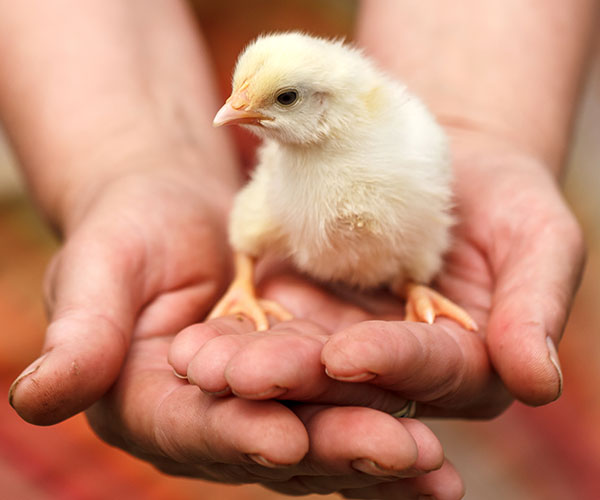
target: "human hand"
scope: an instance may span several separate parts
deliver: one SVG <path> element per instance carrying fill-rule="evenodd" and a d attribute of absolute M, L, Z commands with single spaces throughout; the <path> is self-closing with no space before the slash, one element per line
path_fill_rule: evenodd
<path fill-rule="evenodd" d="M 75 223 L 70 223 L 65 245 L 48 271 L 46 293 L 51 320 L 43 356 L 12 388 L 12 404 L 25 419 L 36 424 L 52 424 L 94 404 L 87 414 L 91 425 L 102 438 L 151 463 L 165 472 L 226 482 L 263 482 L 278 490 L 292 492 L 334 491 L 345 488 L 362 489 L 397 483 L 407 499 L 451 485 L 449 499 L 458 497 L 463 485 L 451 465 L 444 462 L 442 450 L 434 435 L 418 422 L 401 423 L 389 416 L 371 409 L 341 409 L 308 404 L 291 410 L 279 403 L 246 401 L 238 398 L 226 401 L 203 395 L 174 376 L 166 358 L 171 335 L 204 316 L 226 278 L 226 246 L 219 206 L 205 204 L 206 193 L 174 174 L 162 171 L 127 175 L 99 191 Z M 386 469 L 366 472 L 371 459 Z M 344 442 L 349 432 L 358 436 L 351 442 Z M 432 475 L 412 477 L 442 467 Z M 390 450 L 389 441 L 399 443 Z"/>
<path fill-rule="evenodd" d="M 348 377 L 371 372 L 378 376 L 370 383 L 399 391 L 405 397 L 419 401 L 418 415 L 486 417 L 497 415 L 510 401 L 510 395 L 529 405 L 542 405 L 558 399 L 562 390 L 562 375 L 556 351 L 582 271 L 584 252 L 582 233 L 561 195 L 551 169 L 532 156 L 479 132 L 450 130 L 453 143 L 457 206 L 460 221 L 454 245 L 438 283 L 442 291 L 462 303 L 474 316 L 480 327 L 480 336 L 469 337 L 454 324 L 440 321 L 440 329 L 423 326 L 413 335 L 389 326 L 373 332 L 359 325 L 338 333 L 325 346 L 322 357 L 329 373 Z M 432 386 L 440 390 L 438 394 L 424 393 L 411 380 L 420 370 L 432 378 L 436 366 L 442 367 L 441 374 L 452 374 L 449 378 L 439 377 Z"/>
<path fill-rule="evenodd" d="M 227 269 L 222 256 L 226 245 L 218 203 L 207 205 L 203 186 L 191 186 L 183 171 L 150 170 L 130 173 L 111 181 L 73 206 L 69 211 L 71 218 L 64 222 L 65 244 L 49 266 L 45 282 L 45 299 L 50 319 L 41 358 L 35 361 L 13 384 L 10 395 L 11 403 L 23 418 L 33 423 L 45 425 L 58 422 L 86 408 L 103 395 L 114 382 L 133 339 L 172 333 L 203 316 L 224 279 Z"/>
<path fill-rule="evenodd" d="M 504 410 L 515 396 L 530 405 L 544 404 L 559 397 L 562 379 L 553 345 L 559 341 L 581 268 L 583 251 L 580 231 L 558 192 L 555 181 L 544 167 L 524 155 L 501 153 L 501 148 L 488 148 L 477 136 L 455 137 L 458 210 L 462 224 L 457 228 L 455 244 L 438 282 L 442 292 L 469 310 L 480 326 L 480 334 L 468 333 L 452 322 L 440 318 L 433 326 L 396 321 L 374 322 L 368 320 L 401 318 L 398 302 L 390 297 L 354 297 L 362 305 L 341 300 L 298 278 L 278 276 L 269 280 L 263 295 L 280 302 L 299 317 L 307 318 L 324 327 L 317 335 L 305 327 L 284 331 L 284 324 L 265 334 L 222 336 L 209 325 L 185 331 L 173 343 L 170 358 L 175 369 L 207 392 L 226 394 L 228 390 L 253 400 L 274 397 L 345 404 L 360 404 L 325 375 L 321 361 L 332 378 L 348 382 L 368 382 L 418 402 L 418 415 L 431 416 L 493 417 Z"/>
<path fill-rule="evenodd" d="M 253 401 L 241 398 L 218 398 L 202 393 L 194 386 L 174 376 L 166 360 L 170 339 L 164 335 L 135 340 L 117 383 L 111 391 L 87 413 L 92 426 L 103 439 L 140 457 L 167 473 L 232 483 L 258 482 L 272 489 L 289 494 L 327 493 L 337 491 L 351 498 L 413 499 L 425 494 L 448 500 L 461 498 L 463 489 L 461 480 L 451 464 L 444 460 L 441 446 L 429 429 L 416 420 L 399 419 L 369 408 L 303 404 L 288 406 L 276 401 Z M 241 329 L 248 331 L 253 327 L 248 320 L 222 318 L 212 323 L 225 336 Z M 378 404 L 387 404 L 384 398 Z"/>

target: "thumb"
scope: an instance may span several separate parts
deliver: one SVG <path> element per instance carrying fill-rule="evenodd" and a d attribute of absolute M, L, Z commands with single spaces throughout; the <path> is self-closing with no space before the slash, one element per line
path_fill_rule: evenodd
<path fill-rule="evenodd" d="M 500 264 L 495 266 L 497 279 L 492 311 L 488 327 L 487 342 L 492 363 L 511 393 L 526 404 L 539 405 L 553 401 L 561 395 L 563 379 L 556 348 L 563 331 L 574 294 L 578 285 L 583 264 L 583 240 L 579 227 L 570 214 L 559 217 L 554 217 L 552 221 L 513 240 L 510 249 Z"/>
<path fill-rule="evenodd" d="M 22 418 L 31 423 L 42 425 L 54 424 L 84 410 L 101 397 L 115 381 L 127 351 L 134 320 L 138 307 L 133 298 L 133 291 L 141 289 L 132 270 L 138 268 L 110 243 L 111 239 L 104 237 L 100 241 L 96 238 L 73 240 L 56 256 L 47 273 L 45 294 L 50 314 L 50 322 L 46 332 L 42 356 L 35 361 L 14 381 L 9 393 L 9 401 Z"/>

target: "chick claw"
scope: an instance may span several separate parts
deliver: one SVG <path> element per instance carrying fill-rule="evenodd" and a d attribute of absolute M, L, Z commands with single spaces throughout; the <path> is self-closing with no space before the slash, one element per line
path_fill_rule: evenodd
<path fill-rule="evenodd" d="M 243 314 L 253 321 L 258 331 L 266 331 L 269 327 L 268 315 L 280 321 L 292 320 L 293 315 L 275 301 L 257 298 L 253 283 L 253 276 L 254 260 L 243 253 L 236 253 L 235 260 L 236 276 L 223 297 L 215 306 L 209 314 L 207 320 L 229 315 Z"/>
<path fill-rule="evenodd" d="M 466 311 L 448 299 L 427 286 L 410 283 L 405 287 L 406 295 L 406 310 L 405 321 L 417 321 L 432 324 L 437 316 L 444 316 L 452 319 L 468 330 L 474 331 L 478 330 L 477 324 Z"/>
<path fill-rule="evenodd" d="M 213 319 L 229 315 L 242 314 L 250 319 L 255 324 L 257 331 L 264 331 L 268 329 L 270 325 L 267 316 L 271 316 L 280 321 L 284 321 L 292 319 L 293 315 L 276 302 L 269 300 L 256 298 L 252 293 L 238 286 L 232 286 L 211 311 L 207 319 Z"/>

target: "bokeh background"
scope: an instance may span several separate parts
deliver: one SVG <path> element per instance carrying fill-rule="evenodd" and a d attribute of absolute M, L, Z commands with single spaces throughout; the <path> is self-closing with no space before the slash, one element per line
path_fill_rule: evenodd
<path fill-rule="evenodd" d="M 565 380 L 565 391 L 560 401 L 536 410 L 516 403 L 504 415 L 490 422 L 436 421 L 428 422 L 441 438 L 447 453 L 466 479 L 468 500 L 600 500 L 600 226 L 600 66 L 597 59 L 591 72 L 581 110 L 568 169 L 564 183 L 566 196 L 585 230 L 589 251 L 588 264 L 560 350 Z M 82 415 L 50 428 L 37 428 L 21 421 L 3 398 L 0 402 L 0 497 L 13 500 L 147 499 L 151 500 L 174 499 L 272 500 L 287 498 L 255 486 L 229 486 L 164 476 L 146 464 L 100 442 L 89 429 Z M 41 294 L 43 272 L 58 245 L 28 199 L 7 145 L 0 139 L 0 393 L 7 394 L 11 380 L 39 354 L 45 323 Z M 214 54 L 215 66 L 224 97 L 228 89 L 231 69 L 237 54 L 246 42 L 264 30 L 302 29 L 319 34 L 351 37 L 356 2 L 342 0 L 240 1 L 229 2 L 196 1 L 193 7 Z M 239 136 L 246 161 L 251 162 L 251 145 L 247 136 Z"/>

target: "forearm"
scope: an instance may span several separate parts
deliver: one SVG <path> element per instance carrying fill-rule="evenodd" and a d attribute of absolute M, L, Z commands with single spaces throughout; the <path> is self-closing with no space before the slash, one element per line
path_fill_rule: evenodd
<path fill-rule="evenodd" d="M 196 34 L 185 5 L 179 1 L 109 0 L 55 0 L 44 2 L 1 0 L 0 5 L 0 75 L 0 114 L 37 201 L 50 219 L 58 225 L 66 224 L 80 198 L 93 196 L 92 190 L 133 169 L 170 169 L 169 176 L 176 170 L 191 183 L 212 183 L 223 186 L 216 194 L 227 197 L 237 183 L 235 161 L 223 132 L 211 128 L 211 117 L 217 107 L 206 51 Z"/>
<path fill-rule="evenodd" d="M 448 0 L 363 0 L 358 30 L 359 43 L 387 69 L 404 81 L 428 103 L 443 124 L 455 130 L 484 132 L 499 142 L 510 143 L 543 161 L 558 173 L 565 155 L 580 88 L 585 70 L 587 55 L 597 23 L 598 2 L 594 0 L 565 1 L 561 0 L 514 0 L 496 1 L 466 0 L 459 2 Z"/>

